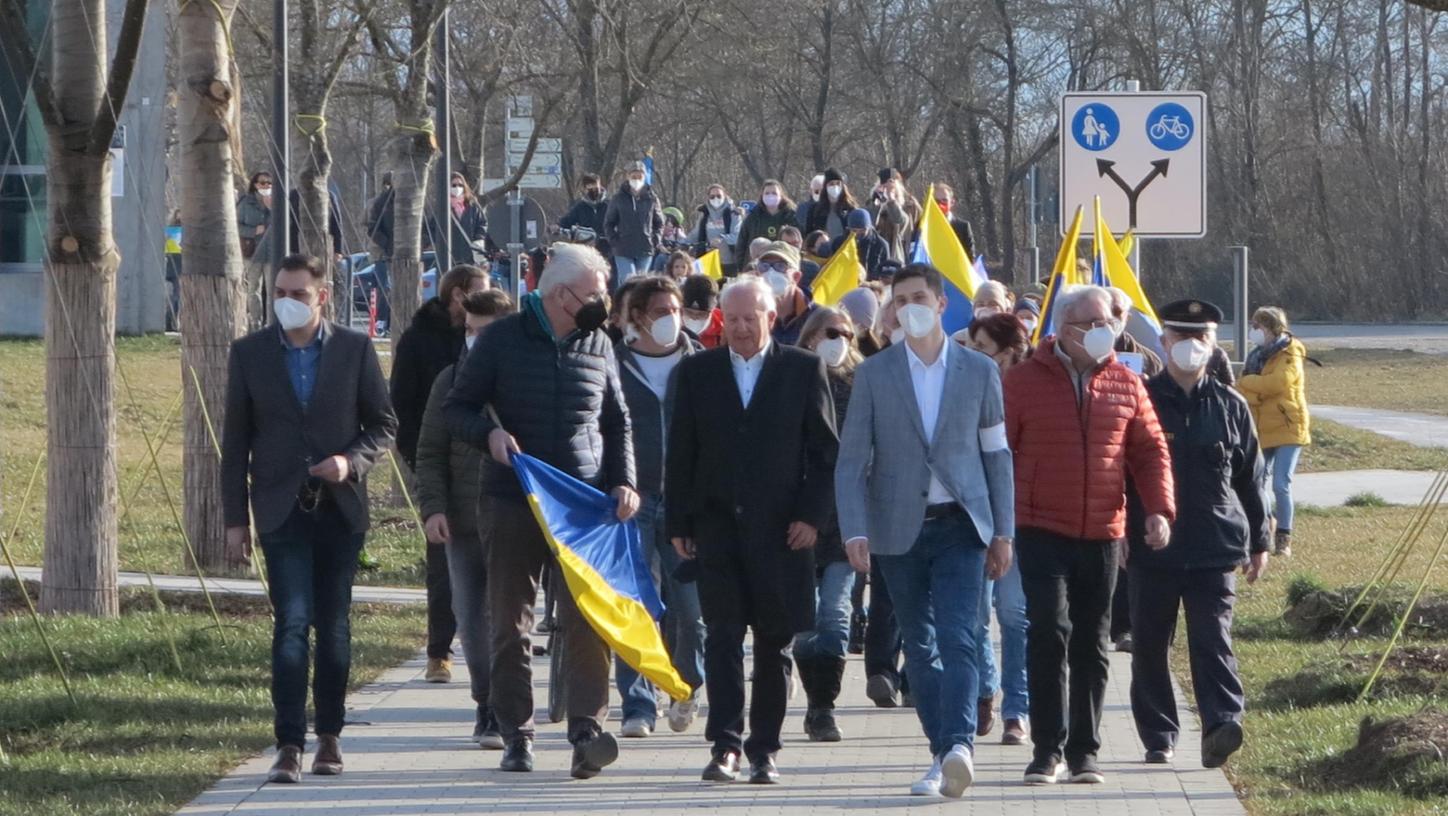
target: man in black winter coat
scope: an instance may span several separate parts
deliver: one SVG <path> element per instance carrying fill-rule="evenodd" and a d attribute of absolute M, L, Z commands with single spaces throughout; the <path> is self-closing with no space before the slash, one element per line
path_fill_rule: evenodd
<path fill-rule="evenodd" d="M 1129 569 L 1133 635 L 1131 707 L 1148 763 L 1170 763 L 1181 728 L 1171 682 L 1169 655 L 1180 609 L 1184 608 L 1194 695 L 1202 726 L 1202 763 L 1207 768 L 1219 767 L 1242 745 L 1244 693 L 1231 640 L 1237 568 L 1244 568 L 1247 582 L 1253 583 L 1267 570 L 1269 534 L 1265 469 L 1249 407 L 1239 394 L 1207 373 L 1222 312 L 1213 304 L 1193 299 L 1171 303 L 1160 311 L 1168 367 L 1146 385 L 1169 446 L 1178 507 L 1169 547 L 1154 551 L 1144 545 L 1144 514 L 1135 494 L 1128 496 Z"/>
<path fill-rule="evenodd" d="M 648 274 L 655 254 L 661 244 L 661 233 L 664 223 L 660 204 L 646 180 L 645 165 L 641 162 L 634 162 L 628 170 L 626 180 L 610 201 L 604 220 L 604 237 L 610 244 L 616 273 L 614 283 L 615 291 L 634 274 Z"/>
<path fill-rule="evenodd" d="M 612 347 L 604 327 L 608 263 L 591 247 L 557 244 L 535 291 L 523 297 L 519 313 L 499 320 L 479 336 L 460 369 L 442 410 L 453 437 L 485 450 L 479 511 L 488 563 L 488 612 L 493 623 L 491 701 L 506 748 L 500 769 L 522 773 L 533 769 L 532 743 L 534 732 L 530 633 L 534 623 L 533 607 L 543 567 L 552 555 L 511 464 L 511 453 L 524 452 L 615 497 L 619 521 L 630 520 L 639 508 L 629 416 Z M 574 744 L 572 776 L 590 779 L 618 758 L 618 741 L 602 727 L 608 713 L 610 649 L 581 615 L 570 593 L 560 593 L 557 604 L 570 743 Z"/>
<path fill-rule="evenodd" d="M 437 375 L 457 360 L 463 348 L 465 314 L 461 303 L 470 292 L 488 289 L 490 279 L 483 270 L 474 266 L 456 266 L 443 275 L 436 297 L 423 304 L 397 343 L 390 383 L 391 400 L 398 419 L 397 448 L 410 469 L 415 468 L 418 438 L 429 394 Z M 428 544 L 426 552 L 426 578 L 428 609 L 428 664 L 425 676 L 428 682 L 449 682 L 451 678 L 451 644 L 456 632 L 445 546 Z"/>
<path fill-rule="evenodd" d="M 581 227 L 593 230 L 596 236 L 602 236 L 604 220 L 609 203 L 605 197 L 602 183 L 598 175 L 590 173 L 582 176 L 580 183 L 582 190 L 582 197 L 574 203 L 568 212 L 559 219 L 558 224 L 559 228 L 564 230 Z"/>

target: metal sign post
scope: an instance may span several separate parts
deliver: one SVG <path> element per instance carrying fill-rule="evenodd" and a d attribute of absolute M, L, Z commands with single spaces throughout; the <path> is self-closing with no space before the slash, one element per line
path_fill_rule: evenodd
<path fill-rule="evenodd" d="M 1232 246 L 1231 250 L 1233 259 L 1233 306 L 1232 313 L 1235 356 L 1239 362 L 1245 363 L 1248 351 L 1249 295 L 1249 249 L 1245 246 Z"/>
<path fill-rule="evenodd" d="M 434 64 L 436 132 L 440 149 L 436 171 L 437 184 L 433 205 L 437 236 L 433 236 L 436 268 L 440 279 L 453 265 L 452 241 L 453 237 L 450 191 L 452 152 L 450 113 L 450 34 L 449 13 L 445 8 L 434 34 L 433 52 Z"/>
<path fill-rule="evenodd" d="M 283 260 L 290 251 L 291 218 L 290 213 L 290 127 L 291 123 L 289 95 L 288 0 L 274 0 L 272 44 L 273 50 L 272 127 L 273 193 L 271 207 L 271 222 L 268 229 L 271 241 L 271 270 L 273 277 L 279 269 Z M 263 306 L 270 311 L 271 281 L 264 281 L 262 296 Z"/>

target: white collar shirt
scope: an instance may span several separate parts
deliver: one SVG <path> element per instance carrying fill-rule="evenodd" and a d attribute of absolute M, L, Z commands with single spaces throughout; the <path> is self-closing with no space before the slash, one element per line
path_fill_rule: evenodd
<path fill-rule="evenodd" d="M 935 361 L 927 366 L 906 342 L 906 354 L 916 402 L 925 434 L 927 446 L 932 443 L 943 400 L 948 358 L 952 341 L 947 337 Z M 956 501 L 932 471 L 927 503 L 931 505 L 947 503 Z"/>
<path fill-rule="evenodd" d="M 767 339 L 764 346 L 752 357 L 747 360 L 731 348 L 729 352 L 733 372 L 741 403 L 747 409 L 750 403 L 772 341 Z"/>

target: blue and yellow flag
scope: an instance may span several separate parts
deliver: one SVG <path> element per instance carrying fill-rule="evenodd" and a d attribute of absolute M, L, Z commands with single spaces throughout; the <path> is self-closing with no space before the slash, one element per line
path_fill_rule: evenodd
<path fill-rule="evenodd" d="M 719 249 L 711 249 L 692 262 L 695 274 L 703 274 L 717 281 L 722 281 L 724 276 Z"/>
<path fill-rule="evenodd" d="M 912 262 L 923 262 L 933 266 L 942 274 L 947 302 L 946 310 L 942 316 L 942 325 L 947 334 L 966 328 L 974 317 L 973 299 L 980 282 L 976 266 L 971 260 L 943 211 L 935 200 L 932 184 L 927 190 L 922 218 L 919 226 Z"/>
<path fill-rule="evenodd" d="M 1042 338 L 1056 334 L 1054 310 L 1055 299 L 1063 286 L 1073 283 L 1076 276 L 1077 244 L 1079 240 L 1085 208 L 1078 206 L 1071 225 L 1064 237 L 1053 265 L 1046 294 L 1041 305 L 1041 316 L 1031 340 L 1033 345 L 1038 344 Z"/>
<path fill-rule="evenodd" d="M 1124 291 L 1133 302 L 1133 310 L 1143 318 L 1157 336 L 1161 333 L 1160 322 L 1151 303 L 1146 296 L 1120 244 L 1113 238 L 1101 212 L 1099 196 L 1096 200 L 1095 222 L 1096 264 L 1103 279 L 1099 285 L 1116 287 Z M 1131 238 L 1135 238 L 1129 233 L 1122 239 Z"/>
<path fill-rule="evenodd" d="M 664 610 L 642 552 L 637 524 L 617 522 L 615 499 L 533 457 L 514 453 L 511 461 L 578 609 L 602 639 L 629 665 L 677 701 L 687 699 L 693 691 L 674 668 L 656 623 Z"/>
<path fill-rule="evenodd" d="M 822 306 L 835 306 L 845 294 L 859 286 L 860 272 L 860 264 L 855 235 L 851 232 L 838 250 L 831 256 L 816 276 L 811 286 L 811 294 L 813 302 Z"/>

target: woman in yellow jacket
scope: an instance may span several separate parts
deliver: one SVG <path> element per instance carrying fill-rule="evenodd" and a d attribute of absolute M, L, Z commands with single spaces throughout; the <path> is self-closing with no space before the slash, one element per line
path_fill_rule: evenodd
<path fill-rule="evenodd" d="M 1249 338 L 1254 345 L 1247 358 L 1243 375 L 1236 384 L 1251 408 L 1266 463 L 1271 470 L 1276 524 L 1275 554 L 1290 555 L 1293 518 L 1292 481 L 1302 448 L 1311 443 L 1309 414 L 1305 394 L 1304 361 L 1306 357 L 1305 346 L 1290 333 L 1287 318 L 1279 307 L 1261 307 L 1253 315 Z"/>

